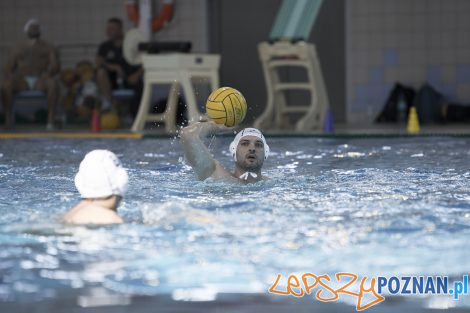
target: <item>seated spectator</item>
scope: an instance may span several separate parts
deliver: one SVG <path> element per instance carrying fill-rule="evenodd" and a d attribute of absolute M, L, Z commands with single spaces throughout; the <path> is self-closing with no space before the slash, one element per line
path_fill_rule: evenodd
<path fill-rule="evenodd" d="M 53 124 L 55 116 L 55 112 L 58 96 L 58 85 L 54 77 L 60 70 L 60 66 L 56 50 L 51 44 L 41 39 L 40 24 L 36 19 L 31 19 L 25 24 L 24 29 L 27 39 L 13 47 L 5 67 L 5 71 L 4 80 L 2 84 L 2 102 L 4 106 L 5 122 L 6 128 L 11 128 L 12 124 L 12 110 L 14 95 L 19 92 L 30 89 L 44 91 L 47 95 L 48 106 L 47 129 L 53 129 Z"/>
<path fill-rule="evenodd" d="M 98 90 L 94 75 L 95 71 L 92 63 L 87 61 L 82 61 L 77 64 L 76 69 L 76 77 L 77 79 L 73 86 L 73 91 L 75 96 L 74 101 L 75 107 L 80 118 L 91 119 L 91 112 L 94 108 L 98 106 L 99 100 Z"/>
<path fill-rule="evenodd" d="M 108 40 L 99 45 L 96 59 L 97 73 L 96 77 L 98 88 L 102 96 L 102 110 L 114 109 L 111 101 L 112 89 L 123 88 L 134 89 L 136 96 L 132 102 L 131 113 L 135 116 L 137 112 L 143 88 L 143 83 L 142 78 L 143 74 L 143 70 L 141 66 L 131 66 L 124 58 L 122 49 L 123 39 L 123 34 L 122 21 L 118 18 L 110 18 L 107 23 L 106 32 Z"/>
<path fill-rule="evenodd" d="M 63 100 L 66 111 L 71 119 L 75 121 L 90 121 L 93 109 L 99 109 L 101 102 L 95 77 L 95 69 L 93 63 L 87 60 L 79 61 L 74 69 L 70 68 L 61 72 L 61 80 L 64 86 L 65 92 L 64 98 Z"/>

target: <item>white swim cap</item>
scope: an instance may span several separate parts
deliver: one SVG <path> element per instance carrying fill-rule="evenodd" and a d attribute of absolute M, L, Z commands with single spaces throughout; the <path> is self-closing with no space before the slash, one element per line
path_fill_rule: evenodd
<path fill-rule="evenodd" d="M 236 150 L 240 140 L 244 137 L 249 136 L 254 136 L 260 138 L 263 142 L 264 146 L 265 156 L 264 158 L 267 159 L 270 151 L 270 149 L 266 142 L 266 141 L 263 135 L 258 129 L 254 128 L 245 128 L 237 134 L 232 142 L 229 147 L 229 150 L 233 157 L 236 162 Z"/>
<path fill-rule="evenodd" d="M 35 25 L 39 25 L 39 21 L 36 19 L 34 18 L 29 19 L 25 24 L 24 27 L 24 32 L 27 33 L 29 29 L 30 26 Z"/>
<path fill-rule="evenodd" d="M 115 154 L 107 150 L 93 150 L 87 154 L 80 164 L 79 170 L 75 177 L 75 184 L 82 198 L 101 198 L 114 195 L 123 196 L 127 189 L 128 183 L 128 176 L 126 170 L 122 167 L 121 163 Z"/>

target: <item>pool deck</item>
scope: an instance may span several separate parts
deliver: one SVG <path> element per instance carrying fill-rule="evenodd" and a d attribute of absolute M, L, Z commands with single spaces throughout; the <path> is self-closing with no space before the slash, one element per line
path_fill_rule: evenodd
<path fill-rule="evenodd" d="M 175 301 L 169 295 L 147 296 L 130 296 L 122 294 L 110 294 L 106 297 L 93 295 L 85 290 L 79 290 L 75 293 L 64 293 L 54 299 L 31 302 L 0 302 L 0 312 L 31 313 L 123 313 L 127 312 L 138 313 L 173 313 L 177 312 L 186 313 L 234 313 L 238 312 L 251 313 L 274 312 L 272 313 L 291 312 L 305 313 L 318 312 L 332 313 L 337 312 L 357 312 L 355 305 L 347 305 L 339 301 L 323 302 L 317 300 L 312 296 L 305 296 L 301 298 L 261 294 L 224 294 L 213 301 Z M 363 310 L 369 313 L 389 313 L 404 312 L 425 313 L 438 312 L 459 313 L 468 312 L 468 308 L 447 307 L 448 302 L 442 302 L 443 306 L 428 305 L 423 308 L 423 303 L 411 297 L 388 297 L 382 302 Z M 437 294 L 434 298 L 440 298 Z"/>
<path fill-rule="evenodd" d="M 278 137 L 291 136 L 334 137 L 391 137 L 414 136 L 453 136 L 470 137 L 470 124 L 459 124 L 437 125 L 422 126 L 419 133 L 415 134 L 409 134 L 406 129 L 406 125 L 388 124 L 371 124 L 365 125 L 337 124 L 333 132 L 316 131 L 299 133 L 292 130 L 264 130 L 268 136 Z M 88 127 L 84 125 L 68 125 L 62 129 L 51 131 L 46 131 L 44 125 L 32 124 L 24 124 L 7 131 L 0 129 L 0 139 L 37 138 L 75 138 L 86 139 L 91 138 L 95 139 L 99 138 L 132 139 L 137 139 L 159 137 L 174 137 L 176 134 L 168 134 L 164 132 L 163 127 L 157 127 L 149 128 L 140 133 L 134 133 L 127 129 L 123 128 L 110 131 L 104 131 L 97 133 L 90 132 Z"/>

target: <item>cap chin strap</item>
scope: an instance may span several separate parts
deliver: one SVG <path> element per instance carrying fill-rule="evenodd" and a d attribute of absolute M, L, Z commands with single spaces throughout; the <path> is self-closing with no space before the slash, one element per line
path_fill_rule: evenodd
<path fill-rule="evenodd" d="M 248 180 L 249 176 L 253 176 L 251 177 L 256 178 L 259 176 L 255 173 L 251 172 L 248 171 L 243 174 L 239 176 L 239 179 L 246 180 Z"/>

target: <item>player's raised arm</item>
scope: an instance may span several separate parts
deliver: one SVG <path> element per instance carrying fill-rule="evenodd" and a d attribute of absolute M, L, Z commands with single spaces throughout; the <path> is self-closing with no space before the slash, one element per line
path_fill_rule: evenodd
<path fill-rule="evenodd" d="M 187 161 L 192 167 L 200 180 L 204 180 L 213 174 L 217 167 L 217 162 L 213 157 L 205 145 L 202 140 L 204 138 L 213 134 L 219 133 L 227 130 L 228 128 L 222 125 L 217 124 L 212 121 L 195 123 L 183 128 L 180 132 L 181 141 Z"/>
<path fill-rule="evenodd" d="M 252 183 L 269 178 L 262 175 L 261 171 L 264 161 L 268 157 L 270 150 L 263 135 L 258 129 L 252 128 L 245 128 L 236 135 L 233 141 L 230 145 L 229 150 L 235 162 L 235 167 L 233 172 L 228 171 L 216 160 L 213 157 L 203 142 L 204 137 L 230 130 L 230 127 L 237 125 L 243 121 L 247 111 L 247 106 L 246 101 L 242 94 L 236 89 L 229 87 L 221 87 L 210 94 L 206 103 L 206 112 L 208 117 L 212 119 L 210 122 L 196 123 L 182 129 L 180 135 L 187 161 L 190 164 L 200 180 L 204 180 L 209 177 L 216 179 L 242 183 Z"/>

